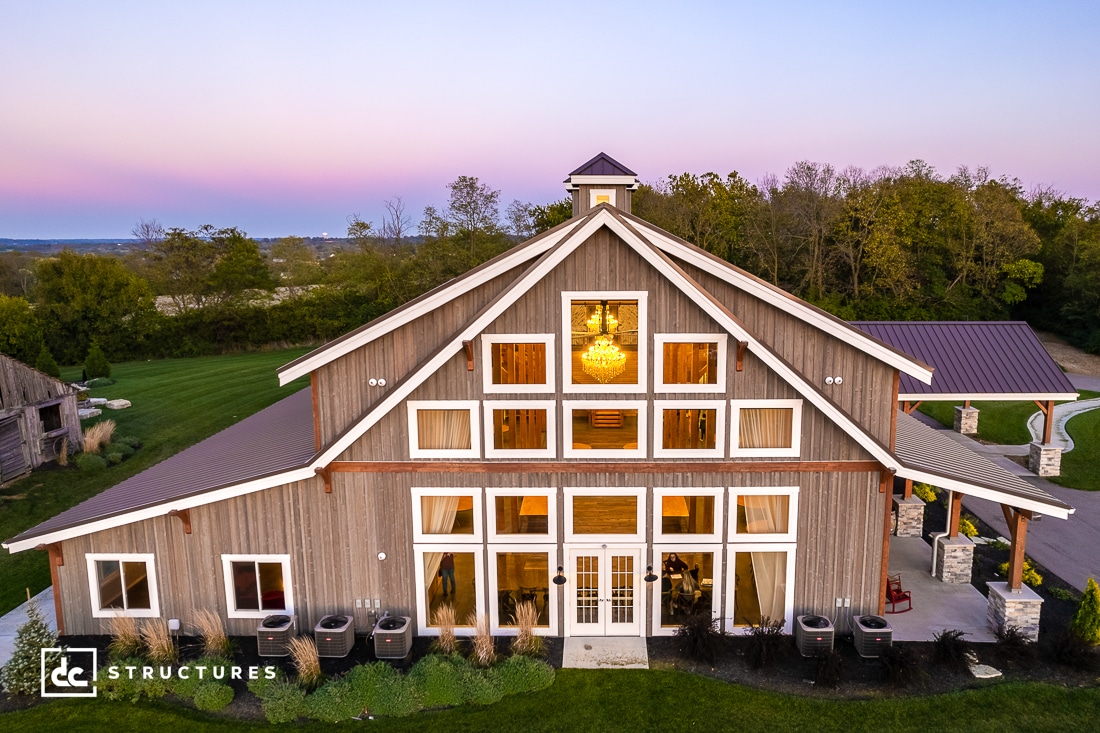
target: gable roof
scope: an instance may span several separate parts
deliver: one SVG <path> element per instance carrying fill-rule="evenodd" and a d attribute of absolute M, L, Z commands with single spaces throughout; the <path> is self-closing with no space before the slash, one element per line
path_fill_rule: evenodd
<path fill-rule="evenodd" d="M 1009 399 L 1034 400 L 1076 400 L 1078 393 L 1026 323 L 1017 321 L 991 322 L 860 322 L 856 321 L 852 325 L 888 344 L 933 365 L 936 371 L 930 385 L 922 384 L 905 374 L 901 377 L 899 399 L 912 401 L 921 400 Z"/>
<path fill-rule="evenodd" d="M 10 356 L 0 353 L 0 411 L 8 409 L 18 408 L 71 394 L 76 391 L 71 385 L 36 369 Z"/>
<path fill-rule="evenodd" d="M 638 175 L 604 153 L 602 152 L 580 166 L 568 175 L 572 176 L 634 176 Z"/>

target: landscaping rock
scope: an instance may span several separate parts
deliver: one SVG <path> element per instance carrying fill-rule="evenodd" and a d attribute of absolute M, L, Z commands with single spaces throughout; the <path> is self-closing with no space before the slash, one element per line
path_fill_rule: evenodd
<path fill-rule="evenodd" d="M 989 679 L 1001 677 L 1002 673 L 998 670 L 990 666 L 982 664 L 971 664 L 969 667 L 970 672 L 975 678 L 982 679 Z"/>
<path fill-rule="evenodd" d="M 78 409 L 78 415 L 80 420 L 85 420 L 100 416 L 102 414 L 102 410 L 96 408 Z"/>
<path fill-rule="evenodd" d="M 104 406 L 108 409 L 115 410 L 127 409 L 127 408 L 131 407 L 131 402 L 124 399 L 116 399 L 105 402 Z"/>
<path fill-rule="evenodd" d="M 89 398 L 87 401 L 88 404 L 94 406 L 102 406 L 107 404 L 108 400 L 105 398 Z"/>

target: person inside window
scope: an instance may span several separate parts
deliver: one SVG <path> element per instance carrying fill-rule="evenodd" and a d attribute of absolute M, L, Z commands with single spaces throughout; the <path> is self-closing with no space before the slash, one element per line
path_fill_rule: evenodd
<path fill-rule="evenodd" d="M 688 565 L 675 553 L 669 553 L 664 563 L 664 572 L 673 575 L 681 574 L 688 569 Z"/>
<path fill-rule="evenodd" d="M 448 596 L 448 583 L 449 583 L 451 595 L 455 592 L 455 562 L 453 553 L 449 552 L 444 552 L 439 567 L 439 573 L 444 597 Z"/>

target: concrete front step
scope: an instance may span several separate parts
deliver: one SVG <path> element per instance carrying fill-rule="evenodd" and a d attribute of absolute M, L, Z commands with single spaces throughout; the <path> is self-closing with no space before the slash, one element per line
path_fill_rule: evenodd
<path fill-rule="evenodd" d="M 565 639 L 562 664 L 563 668 L 604 669 L 649 669 L 646 639 L 641 637 L 569 637 Z"/>

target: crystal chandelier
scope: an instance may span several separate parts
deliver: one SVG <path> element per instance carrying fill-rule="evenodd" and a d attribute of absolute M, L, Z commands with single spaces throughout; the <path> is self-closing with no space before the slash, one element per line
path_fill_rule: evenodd
<path fill-rule="evenodd" d="M 582 367 L 585 372 L 601 383 L 607 383 L 624 372 L 627 356 L 614 343 L 613 333 L 618 329 L 618 321 L 611 314 L 605 302 L 595 309 L 593 314 L 586 323 L 589 332 L 596 335 L 593 342 L 587 351 L 581 355 Z"/>

